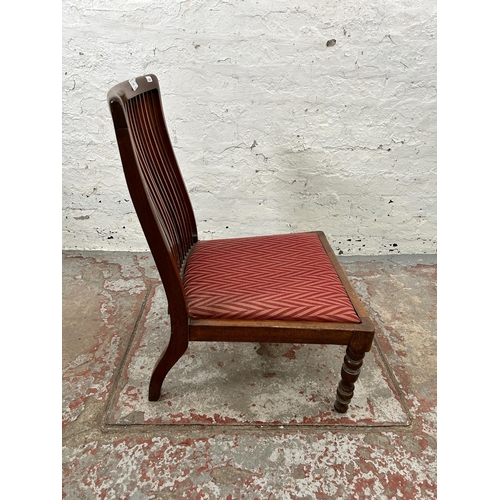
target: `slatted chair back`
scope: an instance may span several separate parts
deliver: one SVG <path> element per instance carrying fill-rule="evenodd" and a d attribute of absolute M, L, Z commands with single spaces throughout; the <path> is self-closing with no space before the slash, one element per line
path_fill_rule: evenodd
<path fill-rule="evenodd" d="M 181 301 L 176 305 L 185 310 L 185 304 L 181 276 L 183 264 L 190 249 L 197 240 L 197 227 L 191 203 L 171 144 L 164 117 L 158 80 L 153 74 L 124 82 L 112 88 L 108 93 L 108 101 L 113 119 L 118 145 L 128 187 L 139 219 L 165 287 L 170 304 Z"/>
<path fill-rule="evenodd" d="M 186 351 L 190 341 L 316 343 L 347 345 L 334 407 L 342 414 L 347 411 L 365 354 L 370 350 L 374 334 L 373 325 L 322 232 L 298 235 L 226 240 L 215 242 L 198 242 L 196 224 L 192 206 L 178 166 L 165 124 L 158 81 L 154 75 L 146 75 L 115 86 L 107 93 L 125 176 L 132 200 L 166 291 L 171 321 L 169 342 L 153 371 L 149 386 L 149 401 L 160 399 L 162 383 L 169 371 Z M 229 275 L 222 276 L 220 272 L 230 260 L 236 264 L 229 269 Z M 268 258 L 275 254 L 275 265 L 269 265 Z M 304 271 L 306 261 L 311 267 L 301 275 L 297 270 Z M 242 264 L 242 254 L 247 258 L 247 265 Z M 319 315 L 318 307 L 324 312 L 327 316 Z M 312 309 L 315 315 L 303 315 Z M 253 273 L 250 281 L 247 269 Z M 288 287 L 286 296 L 281 290 Z M 257 297 L 250 294 L 257 290 Z"/>

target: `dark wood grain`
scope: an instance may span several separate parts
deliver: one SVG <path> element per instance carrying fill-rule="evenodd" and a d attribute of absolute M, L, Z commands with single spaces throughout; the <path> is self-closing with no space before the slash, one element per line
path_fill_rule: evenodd
<path fill-rule="evenodd" d="M 343 345 L 347 347 L 334 407 L 340 413 L 346 412 L 354 392 L 354 384 L 359 376 L 365 353 L 370 350 L 374 336 L 374 326 L 322 231 L 316 232 L 361 321 L 354 323 L 259 320 L 197 319 L 190 318 L 182 278 L 183 269 L 192 249 L 198 240 L 197 227 L 192 205 L 180 171 L 168 133 L 163 111 L 158 80 L 154 74 L 135 78 L 136 89 L 127 81 L 113 87 L 107 94 L 123 168 L 130 195 L 165 289 L 171 321 L 171 334 L 169 342 L 153 371 L 149 389 L 149 401 L 157 401 L 161 396 L 161 386 L 170 370 L 184 353 L 190 341 L 301 343 Z"/>

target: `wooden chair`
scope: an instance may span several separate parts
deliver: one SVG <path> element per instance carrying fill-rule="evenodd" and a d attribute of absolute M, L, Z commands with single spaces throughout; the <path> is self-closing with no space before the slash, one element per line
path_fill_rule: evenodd
<path fill-rule="evenodd" d="M 154 367 L 149 386 L 149 401 L 157 401 L 160 397 L 162 384 L 167 374 L 187 349 L 189 341 L 334 344 L 347 346 L 334 406 L 338 412 L 345 413 L 352 398 L 355 382 L 358 378 L 365 354 L 370 350 L 374 334 L 374 327 L 323 233 L 319 232 L 198 241 L 197 228 L 192 206 L 176 160 L 165 122 L 158 81 L 155 75 L 146 75 L 127 81 L 113 87 L 107 95 L 125 176 L 132 200 L 166 292 L 171 320 L 171 336 L 168 345 Z"/>

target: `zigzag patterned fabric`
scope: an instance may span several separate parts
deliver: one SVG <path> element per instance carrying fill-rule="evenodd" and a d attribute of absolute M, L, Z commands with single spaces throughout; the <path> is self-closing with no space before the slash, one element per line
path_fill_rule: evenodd
<path fill-rule="evenodd" d="M 184 275 L 184 283 L 190 317 L 198 319 L 263 319 L 317 321 L 360 323 L 359 318 L 317 234 L 313 233 L 299 233 L 282 235 L 200 241 L 195 246 L 188 260 Z"/>

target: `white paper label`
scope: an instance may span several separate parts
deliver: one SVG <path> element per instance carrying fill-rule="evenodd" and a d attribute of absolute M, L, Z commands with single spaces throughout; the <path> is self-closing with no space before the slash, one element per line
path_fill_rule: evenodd
<path fill-rule="evenodd" d="M 133 91 L 135 91 L 138 87 L 138 85 L 135 78 L 129 80 L 129 84 L 130 84 Z"/>
<path fill-rule="evenodd" d="M 151 83 L 153 81 L 151 77 L 152 76 L 147 75 L 149 76 L 146 76 L 146 78 L 147 82 Z"/>

